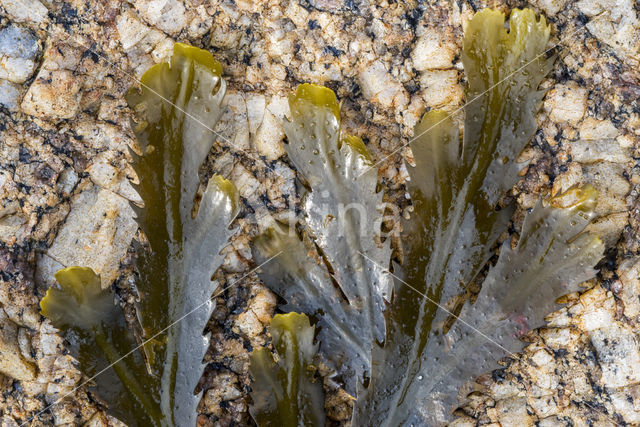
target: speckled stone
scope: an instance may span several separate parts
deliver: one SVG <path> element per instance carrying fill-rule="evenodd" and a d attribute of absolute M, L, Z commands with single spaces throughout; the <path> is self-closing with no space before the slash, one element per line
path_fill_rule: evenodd
<path fill-rule="evenodd" d="M 0 30 L 0 79 L 4 79 L 14 83 L 23 83 L 31 76 L 36 67 L 36 58 L 40 50 L 38 38 L 34 35 L 32 31 L 25 27 L 13 24 L 1 29 Z"/>
<path fill-rule="evenodd" d="M 282 122 L 289 115 L 287 97 L 299 83 L 310 82 L 331 86 L 342 103 L 342 129 L 363 138 L 375 161 L 382 160 L 380 178 L 387 202 L 406 208 L 404 159 L 412 159 L 407 144 L 420 117 L 430 107 L 454 111 L 462 105 L 465 79 L 459 57 L 465 23 L 484 2 L 470 2 L 263 1 L 186 2 L 179 0 L 116 2 L 51 2 L 0 0 L 2 32 L 17 27 L 45 51 L 36 51 L 13 87 L 20 95 L 0 115 L 0 302 L 16 330 L 0 353 L 19 355 L 38 368 L 34 380 L 0 377 L 0 418 L 5 425 L 21 424 L 78 384 L 80 377 L 65 353 L 63 340 L 38 313 L 38 304 L 57 269 L 70 263 L 86 263 L 102 273 L 105 287 L 113 284 L 129 304 L 134 300 L 117 278 L 127 273 L 131 261 L 125 253 L 135 232 L 129 201 L 137 201 L 129 147 L 135 148 L 129 125 L 131 114 L 122 97 L 148 67 L 167 59 L 176 40 L 211 50 L 223 65 L 228 87 L 225 113 L 215 129 L 217 139 L 201 172 L 203 183 L 214 172 L 236 180 L 244 206 L 236 225 L 240 230 L 226 251 L 224 265 L 216 275 L 223 290 L 208 328 L 212 338 L 200 387 L 204 396 L 199 408 L 199 425 L 248 425 L 248 354 L 254 346 L 269 346 L 268 321 L 276 308 L 276 299 L 253 275 L 234 283 L 253 268 L 249 241 L 276 220 L 295 221 L 296 175 L 284 152 Z M 459 425 L 494 422 L 557 425 L 564 419 L 610 425 L 616 420 L 638 423 L 637 359 L 638 284 L 637 259 L 640 254 L 639 152 L 640 140 L 638 38 L 638 13 L 631 0 L 533 0 L 533 5 L 553 21 L 553 43 L 560 42 L 558 62 L 545 84 L 549 90 L 538 117 L 539 131 L 520 158 L 529 163 L 511 194 L 519 205 L 513 223 L 517 230 L 526 210 L 544 196 L 590 182 L 600 191 L 599 219 L 592 226 L 604 239 L 612 257 L 602 268 L 601 283 L 588 283 L 591 291 L 566 298 L 570 306 L 550 317 L 551 324 L 533 333 L 533 343 L 502 371 L 479 377 L 479 391 L 464 401 Z M 60 404 L 37 417 L 33 424 L 117 425 L 81 387 Z M 327 405 L 334 422 L 348 423 L 351 397 L 333 384 L 328 390 Z M 493 2 L 489 5 L 508 11 L 506 4 Z M 30 4 L 28 15 L 17 5 Z"/>
<path fill-rule="evenodd" d="M 10 111 L 17 111 L 20 99 L 20 86 L 7 80 L 0 79 L 0 105 L 6 108 Z"/>
<path fill-rule="evenodd" d="M 47 8 L 38 0 L 0 0 L 0 4 L 6 11 L 11 19 L 16 22 L 20 22 L 38 24 L 42 23 L 46 19 L 48 12 Z"/>
<path fill-rule="evenodd" d="M 36 366 L 24 357 L 20 348 L 18 341 L 18 326 L 9 319 L 0 307 L 0 347 L 3 351 L 0 360 L 0 372 L 22 381 L 32 381 L 36 375 Z"/>

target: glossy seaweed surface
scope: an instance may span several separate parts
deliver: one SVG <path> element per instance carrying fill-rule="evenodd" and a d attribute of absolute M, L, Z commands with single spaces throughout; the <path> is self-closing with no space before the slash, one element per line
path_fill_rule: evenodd
<path fill-rule="evenodd" d="M 287 151 L 301 178 L 303 218 L 294 230 L 278 224 L 254 240 L 254 257 L 258 263 L 280 254 L 262 267 L 261 279 L 287 302 L 271 324 L 275 357 L 267 349 L 257 349 L 251 354 L 252 393 L 251 414 L 259 425 L 325 425 L 323 389 L 315 377 L 315 357 L 328 362 L 356 399 L 352 425 L 438 425 L 447 421 L 456 403 L 459 389 L 475 376 L 491 368 L 492 361 L 519 348 L 519 335 L 540 324 L 557 298 L 591 277 L 604 249 L 600 239 L 583 231 L 592 219 L 596 196 L 592 187 L 576 188 L 538 205 L 527 214 L 516 245 L 507 238 L 496 264 L 490 268 L 473 305 L 459 297 L 491 257 L 499 235 L 505 231 L 514 208 L 498 206 L 499 201 L 513 186 L 523 165 L 515 161 L 536 130 L 535 116 L 543 93 L 538 87 L 554 61 L 545 52 L 550 30 L 543 17 L 537 20 L 532 10 L 513 10 L 507 28 L 503 13 L 483 9 L 467 25 L 462 56 L 468 83 L 463 138 L 456 123 L 442 111 L 431 111 L 421 120 L 411 144 L 416 166 L 408 165 L 413 213 L 403 222 L 403 263 L 393 267 L 399 279 L 393 282 L 386 269 L 390 262 L 389 242 L 379 243 L 381 193 L 376 192 L 376 172 L 363 141 L 340 133 L 340 107 L 332 90 L 319 86 L 302 84 L 290 98 L 291 121 L 286 123 Z M 225 89 L 220 66 L 208 52 L 177 43 L 170 62 L 152 67 L 142 78 L 142 90 L 130 93 L 127 100 L 139 119 L 134 127 L 141 147 L 135 163 L 144 207 L 135 209 L 148 242 L 139 248 L 136 285 L 141 298 L 137 310 L 142 332 L 135 336 L 126 327 L 121 311 L 92 270 L 74 266 L 58 273 L 59 288 L 50 288 L 40 307 L 55 326 L 67 332 L 85 375 L 101 374 L 96 388 L 114 414 L 131 425 L 195 425 L 199 396 L 194 395 L 208 341 L 202 334 L 213 308 L 211 296 L 218 285 L 210 279 L 223 260 L 219 254 L 232 234 L 229 228 L 237 209 L 237 193 L 231 183 L 215 175 L 203 189 L 197 173 L 213 142 L 211 129 L 219 118 Z M 442 304 L 458 300 L 459 318 L 438 308 L 434 301 Z M 318 323 L 317 345 L 309 317 Z"/>
<path fill-rule="evenodd" d="M 257 348 L 250 355 L 250 371 L 254 380 L 251 395 L 253 402 L 250 411 L 257 424 L 261 426 L 286 427 L 308 426 L 313 427 L 325 427 L 324 398 L 321 380 L 315 376 L 314 360 L 317 350 L 317 344 L 314 344 L 314 328 L 305 314 L 292 313 L 274 315 L 270 327 L 273 347 L 277 355 L 275 360 L 267 348 Z"/>
<path fill-rule="evenodd" d="M 401 335 L 388 339 L 384 347 L 377 347 L 373 354 L 374 368 L 368 388 L 359 397 L 354 415 L 355 425 L 366 425 L 374 419 L 385 421 L 382 425 L 442 425 L 448 421 L 458 402 L 459 391 L 464 390 L 475 377 L 491 369 L 497 359 L 521 349 L 520 337 L 532 328 L 543 325 L 544 316 L 556 308 L 555 301 L 561 296 L 578 289 L 578 285 L 596 274 L 594 267 L 603 256 L 604 246 L 599 237 L 583 232 L 594 216 L 596 193 L 591 186 L 580 189 L 576 188 L 552 199 L 545 206 L 541 202 L 526 216 L 516 248 L 512 248 L 510 239 L 503 244 L 497 264 L 491 268 L 482 285 L 482 289 L 473 304 L 466 304 L 445 333 L 441 328 L 450 313 L 438 309 L 427 338 L 421 347 L 411 336 Z M 401 331 L 402 315 L 392 318 L 388 325 L 390 331 Z M 413 297 L 420 301 L 424 299 L 415 292 Z"/>
<path fill-rule="evenodd" d="M 135 352 L 122 360 L 118 360 L 136 347 L 135 338 L 127 329 L 121 309 L 114 302 L 114 295 L 108 290 L 101 289 L 100 277 L 91 268 L 81 267 L 70 267 L 59 271 L 55 275 L 60 288 L 50 287 L 40 304 L 42 314 L 48 318 L 55 327 L 66 332 L 71 345 L 71 353 L 79 362 L 79 369 L 89 378 L 99 375 L 91 387 L 108 405 L 111 413 L 126 423 L 134 425 L 152 425 L 162 419 L 160 407 L 156 398 L 147 387 L 147 375 L 141 355 Z"/>
<path fill-rule="evenodd" d="M 145 338 L 149 338 L 170 325 L 167 333 L 144 348 L 151 375 L 157 379 L 161 410 L 166 418 L 162 424 L 175 425 L 194 425 L 199 398 L 193 393 L 203 371 L 202 361 L 209 341 L 202 335 L 214 306 L 210 298 L 217 285 L 210 279 L 223 260 L 219 252 L 227 243 L 231 235 L 229 227 L 237 208 L 237 194 L 232 183 L 220 177 L 210 179 L 196 211 L 194 204 L 200 181 L 198 172 L 212 145 L 215 137 L 211 130 L 219 118 L 225 89 L 221 66 L 207 51 L 177 43 L 170 62 L 156 65 L 147 71 L 141 79 L 142 90 L 130 93 L 127 100 L 138 118 L 136 133 L 143 155 L 134 163 L 140 182 L 137 189 L 146 206 L 137 210 L 137 219 L 149 242 L 150 250 L 140 250 L 137 266 L 139 275 L 136 284 L 141 295 L 138 311 Z"/>
<path fill-rule="evenodd" d="M 408 186 L 414 210 L 403 225 L 403 231 L 411 239 L 404 239 L 405 260 L 395 271 L 403 280 L 396 281 L 393 300 L 387 315 L 387 336 L 384 345 L 375 347 L 372 358 L 373 369 L 369 385 L 359 394 L 354 414 L 354 425 L 436 425 L 447 420 L 456 401 L 457 388 L 505 352 L 495 343 L 490 352 L 479 352 L 477 356 L 488 357 L 482 364 L 477 359 L 467 360 L 455 351 L 469 348 L 464 345 L 466 339 L 483 339 L 482 334 L 458 321 L 445 337 L 443 327 L 450 314 L 438 308 L 432 301 L 446 303 L 454 299 L 487 263 L 497 238 L 506 228 L 512 208 L 497 209 L 498 200 L 515 184 L 521 167 L 515 160 L 536 130 L 535 117 L 543 92 L 537 88 L 554 61 L 544 53 L 550 30 L 543 17 L 537 20 L 533 10 L 513 10 L 507 31 L 503 13 L 488 9 L 477 13 L 467 26 L 462 57 L 468 82 L 463 139 L 459 138 L 457 125 L 443 112 L 434 111 L 427 113 L 416 130 L 416 138 L 411 144 L 416 166 L 408 167 L 410 178 Z M 595 243 L 585 243 L 573 253 L 565 235 L 575 235 L 583 228 L 564 222 L 556 228 L 551 217 L 572 215 L 538 208 L 528 218 L 529 223 L 542 221 L 534 234 L 543 248 L 548 239 L 556 239 L 557 251 L 565 255 L 567 276 L 560 277 L 562 285 L 571 285 L 595 275 L 592 267 L 600 257 L 602 248 Z M 495 309 L 485 314 L 499 313 L 503 298 L 517 299 L 508 305 L 519 310 L 543 289 L 556 290 L 547 274 L 532 274 L 534 266 L 544 272 L 552 260 L 542 257 L 539 267 L 528 261 L 516 266 L 513 274 L 497 278 L 486 288 Z M 583 275 L 570 268 L 575 260 L 584 271 Z M 537 307 L 547 313 L 548 303 Z M 539 314 L 530 326 L 538 326 Z M 468 323 L 473 326 L 478 320 L 472 317 Z M 502 343 L 504 337 L 499 335 L 494 341 Z M 533 232 L 525 227 L 523 235 Z M 483 308 L 488 310 L 493 306 L 487 303 Z M 503 259 L 510 252 L 503 249 Z"/>
<path fill-rule="evenodd" d="M 138 404 L 134 411 L 129 407 L 131 398 L 108 399 L 109 407 L 127 422 L 134 425 L 195 425 L 197 404 L 201 398 L 193 394 L 203 371 L 202 361 L 209 339 L 202 335 L 213 308 L 212 294 L 218 285 L 210 279 L 222 261 L 221 250 L 227 244 L 232 232 L 228 228 L 237 211 L 237 193 L 232 183 L 218 176 L 211 177 L 197 204 L 196 197 L 200 183 L 198 172 L 215 138 L 210 128 L 214 126 L 221 112 L 220 106 L 225 90 L 220 66 L 207 51 L 177 43 L 169 63 L 158 64 L 147 71 L 141 79 L 142 91 L 133 90 L 127 97 L 138 118 L 135 128 L 142 154 L 136 158 L 135 166 L 139 181 L 138 190 L 145 207 L 136 209 L 137 219 L 148 241 L 148 245 L 141 246 L 138 253 L 136 286 L 140 296 L 137 312 L 142 332 L 135 338 L 146 345 L 125 359 L 126 371 L 115 365 L 117 375 Z M 97 298 L 94 286 L 84 289 L 92 298 L 75 298 L 81 313 L 95 313 L 97 322 L 66 323 L 84 331 L 88 344 L 92 339 L 99 345 L 80 349 L 80 360 L 88 372 L 96 369 L 91 360 L 106 356 L 108 360 L 127 354 L 137 346 L 133 334 L 125 332 L 107 308 L 107 297 Z M 52 288 L 50 298 L 43 301 L 43 313 L 54 319 L 61 305 L 57 304 L 66 294 Z M 114 348 L 101 346 L 99 340 L 120 342 L 125 338 L 127 342 Z M 67 293 L 80 289 L 61 284 Z M 75 279 L 69 283 L 80 283 Z"/>
<path fill-rule="evenodd" d="M 285 311 L 301 311 L 320 320 L 320 347 L 347 383 L 347 389 L 355 393 L 355 379 L 369 371 L 370 352 L 374 341 L 383 341 L 385 332 L 383 312 L 386 298 L 390 294 L 391 281 L 389 275 L 376 269 L 362 254 L 380 263 L 388 265 L 390 258 L 389 242 L 377 244 L 374 238 L 380 230 L 382 216 L 378 209 L 383 194 L 376 192 L 376 173 L 361 174 L 371 168 L 371 158 L 362 140 L 356 137 L 340 135 L 340 108 L 333 90 L 316 85 L 303 84 L 289 97 L 292 121 L 285 123 L 285 131 L 289 142 L 285 149 L 310 190 L 303 195 L 302 202 L 305 214 L 302 223 L 303 242 L 293 230 L 278 226 L 256 239 L 254 246 L 254 257 L 259 262 L 282 251 L 281 255 L 262 268 L 261 277 L 267 285 L 286 300 Z M 308 258 L 315 253 L 316 258 Z"/>

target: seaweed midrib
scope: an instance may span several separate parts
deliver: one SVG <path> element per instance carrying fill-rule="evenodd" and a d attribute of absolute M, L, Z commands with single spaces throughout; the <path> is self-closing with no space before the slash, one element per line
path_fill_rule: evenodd
<path fill-rule="evenodd" d="M 452 254 L 451 250 L 466 212 L 478 202 L 483 200 L 485 193 L 478 193 L 486 176 L 487 171 L 494 157 L 489 153 L 495 153 L 500 139 L 500 127 L 506 106 L 509 102 L 498 102 L 499 108 L 486 108 L 495 104 L 495 99 L 500 99 L 499 85 L 489 91 L 490 95 L 485 102 L 485 110 L 492 119 L 484 119 L 481 127 L 482 131 L 474 155 L 471 170 L 467 173 L 460 171 L 458 176 L 466 176 L 470 177 L 453 197 L 456 202 L 454 209 L 449 211 L 454 213 L 448 218 L 444 216 L 438 219 L 436 229 L 444 231 L 444 237 L 442 232 L 436 232 L 436 241 L 433 241 L 431 255 L 427 265 L 427 272 L 425 293 L 433 288 L 428 283 L 437 283 L 434 300 L 440 304 L 442 294 L 444 290 L 447 267 Z M 395 417 L 396 412 L 413 382 L 414 376 L 411 372 L 418 374 L 420 361 L 419 356 L 427 345 L 431 332 L 431 325 L 433 317 L 426 321 L 427 312 L 426 307 L 431 303 L 428 299 L 423 297 L 420 302 L 419 315 L 416 323 L 415 334 L 406 371 L 401 383 L 399 390 L 395 395 L 386 420 L 387 426 Z M 440 273 L 437 279 L 429 280 L 430 273 L 435 271 Z M 467 113 L 465 122 L 470 119 L 472 115 Z M 432 317 L 437 313 L 437 308 L 431 315 Z M 470 136 L 465 132 L 465 140 Z M 425 322 L 430 326 L 423 328 Z M 485 246 L 493 242 L 484 242 Z M 503 96 L 508 99 L 508 92 Z M 433 259 L 440 260 L 434 264 Z M 466 150 L 463 145 L 462 151 Z"/>
<path fill-rule="evenodd" d="M 191 204 L 189 198 L 195 197 L 184 192 L 182 180 L 184 149 L 185 122 L 190 119 L 186 110 L 188 102 L 192 95 L 192 88 L 194 77 L 194 70 L 192 62 L 188 62 L 187 69 L 178 70 L 178 92 L 174 95 L 175 105 L 170 111 L 172 137 L 167 149 L 169 161 L 165 163 L 168 174 L 173 183 L 166 182 L 166 187 L 171 192 L 167 194 L 167 203 L 172 206 L 171 215 L 167 216 L 168 226 L 174 225 L 172 239 L 174 251 L 170 256 L 175 268 L 171 268 L 171 262 L 167 260 L 169 271 L 168 293 L 169 303 L 168 316 L 181 317 L 184 311 L 184 290 L 181 281 L 184 276 L 184 247 L 185 241 L 183 221 L 191 218 L 182 218 L 181 206 L 187 206 Z M 167 324 L 167 345 L 165 349 L 165 358 L 161 380 L 161 399 L 164 410 L 171 414 L 172 423 L 177 423 L 174 412 L 175 404 L 175 393 L 177 369 L 177 361 L 178 328 L 169 324 L 173 319 L 169 318 Z"/>

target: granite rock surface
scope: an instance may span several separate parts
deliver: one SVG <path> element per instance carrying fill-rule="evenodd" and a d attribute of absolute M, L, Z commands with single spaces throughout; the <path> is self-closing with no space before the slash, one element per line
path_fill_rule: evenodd
<path fill-rule="evenodd" d="M 335 90 L 342 104 L 343 128 L 362 137 L 380 167 L 380 183 L 387 191 L 385 201 L 406 209 L 404 160 L 412 160 L 407 143 L 420 116 L 431 107 L 454 112 L 463 105 L 464 75 L 459 56 L 465 24 L 475 10 L 489 5 L 505 10 L 526 5 L 520 2 L 378 2 L 330 0 L 193 0 L 78 1 L 0 0 L 0 390 L 0 421 L 2 425 L 118 425 L 83 380 L 57 331 L 39 314 L 38 305 L 59 267 L 89 265 L 102 275 L 103 287 L 115 288 L 130 319 L 135 295 L 129 284 L 132 239 L 139 238 L 131 203 L 138 203 L 130 150 L 137 150 L 124 95 L 149 66 L 166 60 L 176 40 L 209 49 L 222 64 L 229 87 L 224 115 L 214 129 L 217 140 L 200 174 L 203 183 L 215 172 L 237 184 L 244 206 L 237 222 L 240 231 L 225 252 L 225 262 L 218 274 L 222 289 L 254 268 L 249 243 L 275 219 L 286 220 L 297 213 L 296 174 L 285 154 L 282 121 L 288 114 L 287 97 L 300 82 L 321 83 Z M 598 221 L 591 226 L 607 243 L 608 251 L 599 276 L 583 293 L 565 297 L 566 306 L 550 316 L 548 325 L 530 334 L 530 346 L 495 372 L 480 377 L 473 395 L 462 397 L 458 424 L 488 423 L 558 425 L 635 423 L 640 419 L 640 337 L 638 333 L 640 278 L 640 208 L 638 197 L 640 145 L 640 12 L 631 0 L 532 0 L 531 6 L 551 19 L 558 60 L 544 85 L 549 91 L 538 116 L 539 130 L 520 158 L 530 163 L 511 195 L 519 202 L 513 229 L 518 229 L 525 211 L 541 197 L 591 182 L 599 191 Z M 205 357 L 207 368 L 198 388 L 204 392 L 199 409 L 199 425 L 248 425 L 248 355 L 253 347 L 269 345 L 268 325 L 277 301 L 252 273 L 219 296 L 209 327 L 211 346 Z M 345 424 L 349 418 L 349 398 L 327 380 L 327 408 L 332 422 Z"/>

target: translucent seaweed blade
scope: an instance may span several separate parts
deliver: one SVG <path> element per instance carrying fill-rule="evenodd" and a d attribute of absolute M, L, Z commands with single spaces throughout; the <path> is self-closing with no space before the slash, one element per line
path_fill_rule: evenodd
<path fill-rule="evenodd" d="M 131 426 L 158 424 L 162 416 L 157 400 L 158 397 L 145 388 L 146 372 L 135 368 L 144 365 L 141 356 L 137 353 L 123 360 L 119 359 L 136 345 L 133 337 L 128 333 L 120 308 L 115 305 L 113 295 L 107 290 L 102 290 L 100 278 L 92 269 L 81 267 L 70 267 L 56 272 L 59 288 L 53 287 L 49 289 L 40 304 L 42 314 L 49 319 L 54 326 L 63 332 L 71 342 L 71 354 L 78 360 L 81 371 L 89 378 L 100 375 L 95 384 L 91 386 L 109 406 L 111 413 Z"/>
<path fill-rule="evenodd" d="M 549 35 L 549 29 L 542 17 L 538 22 L 532 10 L 512 11 L 509 32 L 505 28 L 505 16 L 498 11 L 484 10 L 475 15 L 467 27 L 462 58 L 469 83 L 465 113 L 463 142 L 459 139 L 457 125 L 442 112 L 432 111 L 427 114 L 416 130 L 416 139 L 412 144 L 416 167 L 408 167 L 410 177 L 409 191 L 414 209 L 409 219 L 403 223 L 403 231 L 406 235 L 403 264 L 395 270 L 410 286 L 397 282 L 387 321 L 387 333 L 384 347 L 373 350 L 371 382 L 359 395 L 354 414 L 355 424 L 369 424 L 383 420 L 383 425 L 400 425 L 416 410 L 416 395 L 410 392 L 417 382 L 423 363 L 422 356 L 431 338 L 442 332 L 434 326 L 446 321 L 446 313 L 438 311 L 432 301 L 446 303 L 462 291 L 489 259 L 492 246 L 505 229 L 511 214 L 511 209 L 495 210 L 499 198 L 515 184 L 521 166 L 515 160 L 535 131 L 535 117 L 541 95 L 538 86 L 553 62 L 543 54 Z M 416 290 L 429 297 L 420 297 Z"/>
<path fill-rule="evenodd" d="M 293 120 L 284 124 L 289 143 L 285 148 L 297 169 L 310 185 L 312 191 L 307 194 L 303 200 L 306 216 L 306 223 L 334 272 L 334 276 L 351 304 L 361 304 L 369 322 L 370 335 L 381 340 L 385 337 L 380 295 L 389 296 L 391 281 L 388 275 L 380 275 L 364 264 L 358 250 L 379 262 L 388 263 L 390 256 L 389 244 L 380 246 L 375 243 L 376 230 L 380 228 L 382 216 L 379 211 L 383 193 L 376 193 L 377 174 L 369 171 L 372 161 L 362 139 L 351 136 L 340 137 L 339 106 L 335 95 L 330 89 L 304 83 L 289 100 Z"/>
<path fill-rule="evenodd" d="M 596 194 L 592 187 L 572 190 L 551 202 L 551 206 L 545 207 L 540 203 L 526 217 L 517 246 L 512 250 L 509 240 L 503 245 L 497 264 L 490 271 L 474 304 L 465 306 L 446 336 L 431 337 L 422 355 L 422 367 L 417 375 L 422 380 L 412 383 L 409 394 L 423 396 L 423 402 L 409 418 L 409 422 L 420 420 L 434 426 L 447 420 L 458 402 L 458 393 L 476 377 L 490 370 L 500 354 L 504 356 L 519 351 L 523 345 L 519 338 L 531 329 L 543 325 L 545 315 L 557 309 L 556 300 L 567 293 L 578 290 L 577 285 L 595 276 L 594 267 L 603 256 L 604 246 L 599 238 L 583 231 L 592 218 Z"/>
<path fill-rule="evenodd" d="M 210 181 L 203 196 L 195 219 L 186 221 L 184 227 L 182 270 L 176 278 L 180 280 L 179 285 L 171 290 L 169 317 L 173 322 L 168 330 L 162 379 L 163 412 L 173 414 L 174 423 L 181 425 L 194 425 L 197 415 L 197 406 L 201 396 L 194 396 L 194 392 L 204 370 L 203 359 L 209 344 L 209 338 L 202 335 L 214 307 L 211 297 L 218 285 L 210 279 L 223 261 L 220 252 L 227 244 L 233 232 L 228 228 L 237 211 L 237 198 L 235 187 L 228 181 L 215 175 Z"/>
<path fill-rule="evenodd" d="M 506 31 L 504 25 L 504 15 L 498 11 L 486 9 L 477 13 L 467 26 L 462 54 L 464 69 L 469 83 L 467 93 L 468 104 L 465 108 L 465 126 L 462 162 L 470 177 L 470 186 L 481 194 L 489 206 L 494 206 L 500 197 L 512 187 L 522 166 L 515 161 L 537 129 L 536 116 L 544 91 L 538 90 L 538 86 L 551 69 L 556 56 L 548 56 L 546 49 L 551 29 L 542 15 L 538 21 L 532 9 L 512 10 L 509 21 L 510 31 Z"/>
<path fill-rule="evenodd" d="M 300 86 L 290 100 L 292 120 L 284 124 L 289 143 L 284 147 L 300 174 L 312 189 L 303 197 L 304 219 L 304 230 L 319 249 L 330 272 L 341 292 L 329 292 L 330 300 L 323 294 L 318 298 L 309 293 L 308 278 L 283 270 L 282 274 L 294 280 L 287 284 L 286 298 L 292 308 L 306 311 L 309 315 L 318 312 L 326 313 L 331 319 L 323 324 L 332 329 L 338 322 L 332 319 L 349 313 L 340 329 L 324 332 L 334 336 L 328 341 L 323 341 L 323 352 L 337 361 L 345 379 L 352 379 L 369 369 L 370 349 L 374 341 L 383 341 L 385 332 L 383 311 L 385 298 L 389 296 L 391 284 L 390 277 L 374 268 L 359 253 L 363 253 L 377 262 L 388 265 L 390 258 L 389 242 L 378 246 L 375 235 L 380 229 L 382 215 L 378 210 L 382 194 L 376 193 L 377 173 L 362 174 L 370 168 L 371 159 L 362 141 L 355 137 L 340 138 L 339 106 L 334 93 L 327 88 L 306 84 Z M 345 343 L 352 342 L 351 337 L 344 336 L 345 332 L 359 338 L 360 344 L 353 349 L 343 345 L 333 346 L 333 342 L 339 343 L 342 335 Z M 308 301 L 314 311 L 308 311 L 294 303 L 305 298 L 314 298 Z M 327 307 L 329 301 L 333 306 L 343 303 L 343 308 Z M 358 355 L 356 359 L 344 356 L 354 352 Z M 324 287 L 334 286 L 328 280 Z"/>
<path fill-rule="evenodd" d="M 323 264 L 317 256 L 313 247 L 307 239 L 303 242 L 294 230 L 277 225 L 253 241 L 253 254 L 255 260 L 259 265 L 278 254 L 272 261 L 262 266 L 259 275 L 267 286 L 286 300 L 287 304 L 279 308 L 285 311 L 294 311 L 307 313 L 314 318 L 319 319 L 319 328 L 318 339 L 322 351 L 328 353 L 334 363 L 338 366 L 347 366 L 368 357 L 370 345 L 352 326 L 352 319 L 359 317 L 357 309 L 346 303 Z"/>
<path fill-rule="evenodd" d="M 314 328 L 310 325 L 309 318 L 305 315 L 292 312 L 284 315 L 278 314 L 271 320 L 271 334 L 273 338 L 273 345 L 278 357 L 276 362 L 266 348 L 255 349 L 250 356 L 250 372 L 253 379 L 251 395 L 253 402 L 250 408 L 251 415 L 259 426 L 282 426 L 287 427 L 310 426 L 325 427 L 324 396 L 321 382 L 315 378 L 314 358 L 318 349 L 314 342 Z"/>
<path fill-rule="evenodd" d="M 101 328 L 103 323 L 112 322 L 117 313 L 113 301 L 113 296 L 102 290 L 99 277 L 91 268 L 71 267 L 57 271 L 55 276 L 61 288 L 53 287 L 47 290 L 45 297 L 40 302 L 41 311 L 44 316 L 50 319 L 52 324 L 58 329 L 77 328 L 88 331 Z"/>
<path fill-rule="evenodd" d="M 143 154 L 135 164 L 140 182 L 138 190 L 146 207 L 137 210 L 138 220 L 149 241 L 150 251 L 140 250 L 137 266 L 139 277 L 136 284 L 141 295 L 138 312 L 147 339 L 168 327 L 166 334 L 153 345 L 144 346 L 146 357 L 156 383 L 153 387 L 159 391 L 165 425 L 194 425 L 199 397 L 193 394 L 203 369 L 202 360 L 209 341 L 202 334 L 213 308 L 210 298 L 217 285 L 210 278 L 222 262 L 219 252 L 227 244 L 231 233 L 229 227 L 237 208 L 237 196 L 233 185 L 219 177 L 211 178 L 196 212 L 194 202 L 199 183 L 198 171 L 209 151 L 215 137 L 211 130 L 221 114 L 220 105 L 225 93 L 225 84 L 221 77 L 221 68 L 209 52 L 177 43 L 169 64 L 155 65 L 142 76 L 142 91 L 131 91 L 127 100 L 136 113 L 139 120 L 135 129 Z"/>

